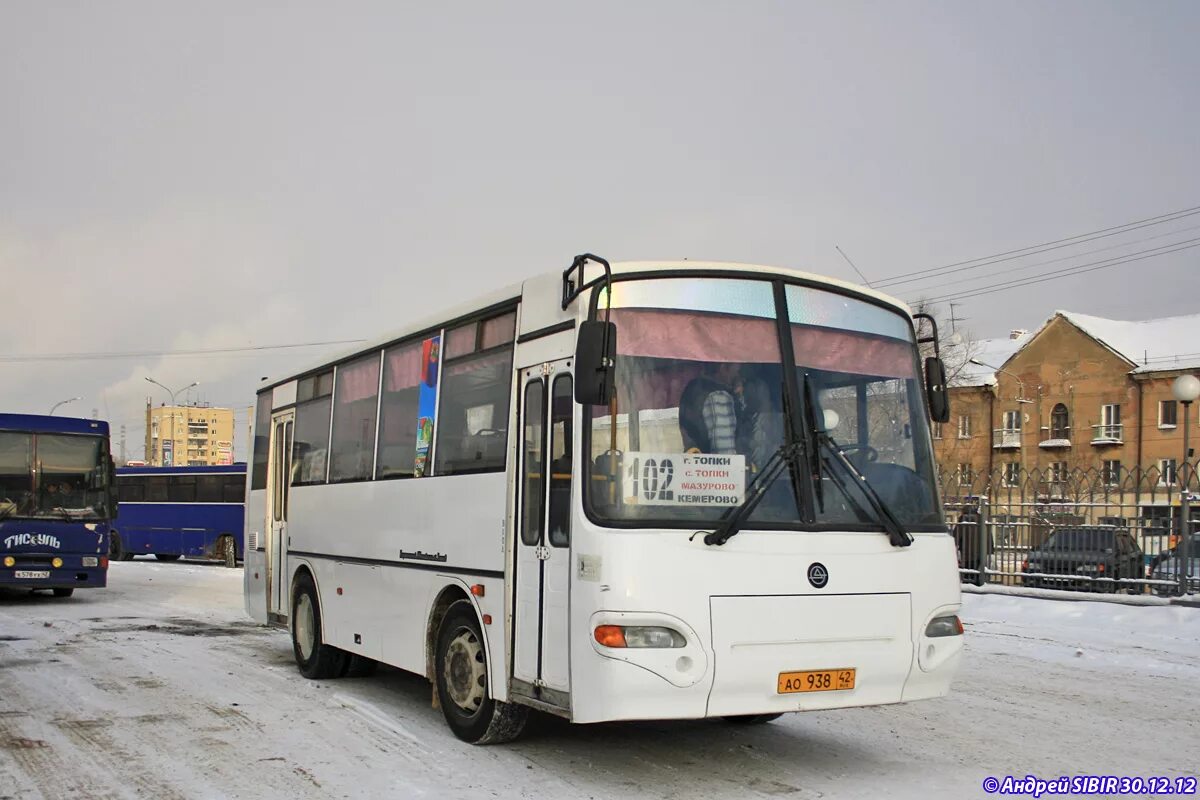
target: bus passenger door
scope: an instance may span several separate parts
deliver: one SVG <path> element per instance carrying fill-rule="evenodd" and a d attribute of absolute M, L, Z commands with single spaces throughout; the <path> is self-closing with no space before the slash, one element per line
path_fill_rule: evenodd
<path fill-rule="evenodd" d="M 569 361 L 561 361 L 522 371 L 521 415 L 521 447 L 517 534 L 515 538 L 514 663 L 515 692 L 569 710 L 569 659 L 570 501 L 572 482 L 572 435 L 573 387 Z"/>
<path fill-rule="evenodd" d="M 273 416 L 272 420 L 267 493 L 267 525 L 268 535 L 266 556 L 268 612 L 286 617 L 290 615 L 290 604 L 284 571 L 286 564 L 288 500 L 291 478 L 292 443 L 294 420 L 294 411 L 286 411 Z"/>

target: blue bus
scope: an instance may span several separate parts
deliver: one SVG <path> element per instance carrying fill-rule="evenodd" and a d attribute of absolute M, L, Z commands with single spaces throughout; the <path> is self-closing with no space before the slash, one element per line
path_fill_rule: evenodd
<path fill-rule="evenodd" d="M 113 527 L 109 556 L 114 560 L 129 560 L 139 554 L 152 554 L 160 560 L 173 561 L 183 556 L 223 560 L 227 567 L 236 567 L 243 554 L 243 529 L 246 467 L 244 463 L 220 466 L 122 467 L 116 470 L 120 518 Z"/>
<path fill-rule="evenodd" d="M 107 422 L 86 419 L 16 414 L 0 414 L 0 586 L 53 590 L 55 597 L 69 597 L 77 587 L 105 587 L 107 578 L 110 522 L 115 514 L 114 475 Z"/>

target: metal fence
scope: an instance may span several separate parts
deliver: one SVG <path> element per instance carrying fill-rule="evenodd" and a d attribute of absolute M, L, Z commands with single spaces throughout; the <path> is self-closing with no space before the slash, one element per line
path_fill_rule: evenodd
<path fill-rule="evenodd" d="M 1117 474 L 1112 470 L 1096 469 L 1019 471 L 1010 464 L 990 474 L 939 473 L 946 516 L 958 547 L 960 572 L 964 583 L 984 583 L 1090 592 L 1172 595 L 1200 591 L 1200 483 L 1197 479 L 1197 464 L 1185 464 L 1164 473 L 1155 468 Z M 1189 540 L 1185 543 L 1181 535 L 1184 506 L 1191 520 Z"/>

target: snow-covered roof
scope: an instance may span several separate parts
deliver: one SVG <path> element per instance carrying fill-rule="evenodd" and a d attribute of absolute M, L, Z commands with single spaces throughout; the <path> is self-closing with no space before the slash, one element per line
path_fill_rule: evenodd
<path fill-rule="evenodd" d="M 1057 311 L 1068 321 L 1135 366 L 1133 372 L 1140 373 L 1200 368 L 1200 314 L 1196 314 L 1136 321 L 1114 320 L 1066 311 Z"/>
<path fill-rule="evenodd" d="M 969 346 L 965 355 L 990 366 L 983 366 L 967 361 L 949 382 L 951 386 L 961 387 L 982 386 L 990 386 L 996 383 L 994 368 L 999 368 L 1031 338 L 1028 332 L 1014 338 L 1006 337 L 1002 338 L 979 340 Z"/>

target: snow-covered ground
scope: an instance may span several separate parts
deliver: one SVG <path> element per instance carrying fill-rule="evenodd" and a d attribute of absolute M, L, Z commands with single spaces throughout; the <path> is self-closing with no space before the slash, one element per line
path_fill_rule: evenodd
<path fill-rule="evenodd" d="M 1087 774 L 1176 775 L 1197 773 L 1200 738 L 1200 609 L 1055 601 L 996 595 L 966 596 L 968 653 L 963 670 L 948 698 L 912 705 L 795 715 L 751 729 L 713 721 L 575 726 L 548 719 L 516 744 L 475 748 L 454 739 L 431 704 L 426 681 L 389 668 L 370 678 L 311 683 L 296 673 L 286 632 L 254 626 L 242 613 L 240 571 L 199 564 L 114 563 L 108 589 L 81 593 L 68 600 L 0 593 L 0 798 L 483 798 L 954 797 L 980 797 L 985 776 Z"/>

